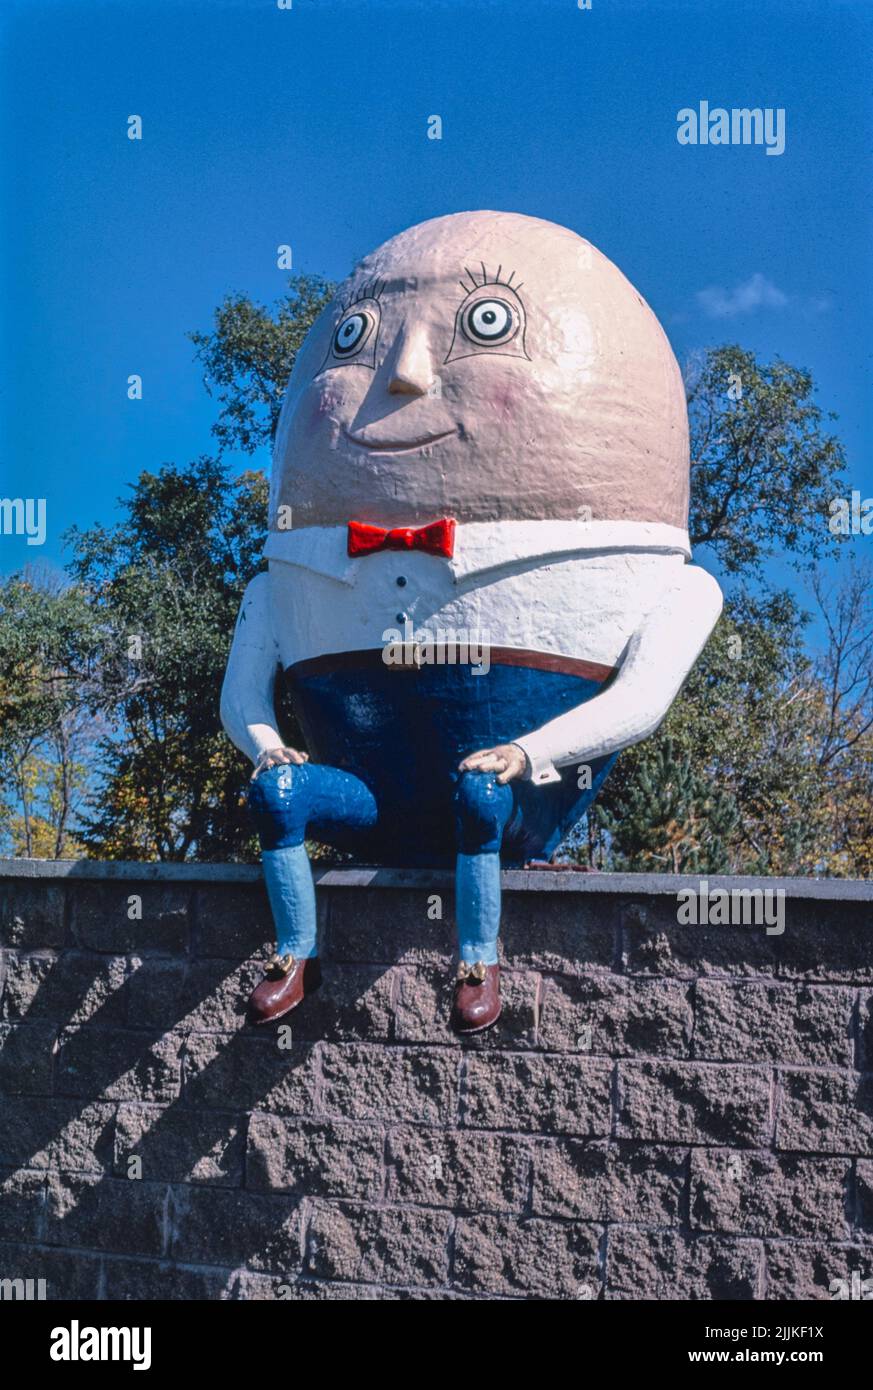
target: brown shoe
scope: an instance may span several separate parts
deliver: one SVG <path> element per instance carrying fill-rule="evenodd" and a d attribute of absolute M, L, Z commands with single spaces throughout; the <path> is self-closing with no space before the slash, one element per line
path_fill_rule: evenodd
<path fill-rule="evenodd" d="M 500 1016 L 499 965 L 485 965 L 481 960 L 472 965 L 465 961 L 460 961 L 456 979 L 454 1003 L 452 1014 L 452 1025 L 455 1031 L 461 1034 L 475 1033 L 491 1027 Z"/>
<path fill-rule="evenodd" d="M 320 963 L 317 957 L 296 961 L 292 955 L 279 956 L 274 954 L 267 964 L 267 972 L 263 981 L 256 986 L 249 999 L 249 1020 L 255 1024 L 264 1024 L 272 1022 L 282 1017 L 300 1004 L 305 997 L 317 990 L 321 983 Z"/>

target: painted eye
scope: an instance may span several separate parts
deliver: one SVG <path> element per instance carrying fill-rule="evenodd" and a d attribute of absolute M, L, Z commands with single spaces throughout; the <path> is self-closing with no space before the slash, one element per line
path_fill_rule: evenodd
<path fill-rule="evenodd" d="M 364 312 L 355 312 L 344 319 L 336 330 L 333 342 L 333 350 L 337 356 L 348 356 L 361 346 L 370 332 L 371 322 L 369 315 Z"/>
<path fill-rule="evenodd" d="M 474 342 L 493 343 L 507 341 L 514 333 L 517 328 L 517 320 L 510 305 L 501 299 L 480 299 L 467 310 L 463 318 L 463 325 L 466 335 Z"/>

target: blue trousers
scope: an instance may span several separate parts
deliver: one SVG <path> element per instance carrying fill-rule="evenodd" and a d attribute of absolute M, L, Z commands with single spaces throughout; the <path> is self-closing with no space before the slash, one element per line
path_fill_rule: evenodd
<path fill-rule="evenodd" d="M 281 765 L 262 772 L 250 786 L 249 805 L 260 839 L 264 874 L 276 929 L 277 951 L 303 959 L 318 953 L 314 886 L 304 843 L 307 836 L 330 843 L 337 838 L 348 840 L 348 832 L 371 830 L 377 824 L 379 811 L 375 794 L 361 778 L 331 766 L 309 763 L 301 765 Z M 500 916 L 500 849 L 504 829 L 512 813 L 514 798 L 510 785 L 499 785 L 494 773 L 466 772 L 459 775 L 454 797 L 456 853 L 456 916 L 460 959 L 496 964 Z"/>

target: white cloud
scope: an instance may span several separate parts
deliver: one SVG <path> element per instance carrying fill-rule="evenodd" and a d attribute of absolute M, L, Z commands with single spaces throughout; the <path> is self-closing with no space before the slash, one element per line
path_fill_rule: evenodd
<path fill-rule="evenodd" d="M 697 292 L 696 300 L 707 316 L 714 318 L 729 318 L 756 311 L 761 308 L 785 308 L 790 298 L 761 273 L 757 271 L 747 280 L 729 290 L 719 286 L 711 286 Z"/>

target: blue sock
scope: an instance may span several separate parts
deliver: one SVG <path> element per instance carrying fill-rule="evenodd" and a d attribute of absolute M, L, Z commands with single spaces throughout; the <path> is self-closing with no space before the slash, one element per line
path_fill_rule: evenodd
<path fill-rule="evenodd" d="M 458 853 L 456 863 L 456 912 L 460 959 L 472 963 L 480 961 L 489 966 L 498 962 L 497 944 L 500 924 L 500 856 L 495 851 L 473 854 Z"/>
<path fill-rule="evenodd" d="M 276 931 L 278 955 L 291 954 L 297 959 L 310 958 L 318 954 L 315 893 L 310 863 L 304 846 L 300 844 L 262 852 L 262 866 Z"/>
<path fill-rule="evenodd" d="M 480 960 L 486 965 L 498 964 L 497 944 L 500 924 L 501 893 L 500 884 L 500 851 L 504 829 L 512 812 L 514 795 L 510 787 L 499 783 L 493 773 L 466 771 L 459 777 L 455 798 L 458 851 L 456 862 L 456 913 L 460 959 L 472 964 Z"/>

